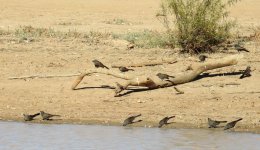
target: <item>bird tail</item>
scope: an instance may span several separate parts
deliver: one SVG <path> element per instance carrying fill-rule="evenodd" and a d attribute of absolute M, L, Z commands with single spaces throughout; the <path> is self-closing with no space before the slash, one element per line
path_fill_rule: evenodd
<path fill-rule="evenodd" d="M 134 69 L 127 69 L 130 71 L 134 71 Z"/>
<path fill-rule="evenodd" d="M 37 114 L 32 115 L 32 117 L 35 117 L 41 114 L 39 113 L 35 113 Z"/>
<path fill-rule="evenodd" d="M 103 66 L 107 69 L 110 69 L 106 66 Z"/>
<path fill-rule="evenodd" d="M 141 116 L 141 114 L 137 114 L 139 115 L 134 116 L 135 118 Z"/>
<path fill-rule="evenodd" d="M 171 116 L 167 118 L 170 118 L 168 119 L 175 118 L 175 116 Z"/>
<path fill-rule="evenodd" d="M 175 78 L 175 76 L 174 76 L 170 76 L 168 77 Z"/>
<path fill-rule="evenodd" d="M 251 52 L 249 51 L 245 48 L 244 47 L 243 51 L 247 52 Z"/>
<path fill-rule="evenodd" d="M 236 122 L 241 121 L 243 118 L 241 118 L 235 121 Z"/>

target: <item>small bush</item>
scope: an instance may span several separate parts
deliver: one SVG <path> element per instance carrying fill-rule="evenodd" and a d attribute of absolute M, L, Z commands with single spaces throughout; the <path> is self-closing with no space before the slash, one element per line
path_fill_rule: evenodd
<path fill-rule="evenodd" d="M 54 29 L 50 28 L 38 28 L 30 26 L 22 26 L 15 30 L 15 35 L 20 38 L 26 38 L 30 37 L 37 38 L 41 37 L 56 38 L 77 38 L 82 37 L 84 36 L 80 33 L 76 31 L 72 31 L 70 30 L 67 32 L 55 31 Z"/>
<path fill-rule="evenodd" d="M 251 41 L 252 40 L 256 42 L 260 42 L 260 26 L 259 26 L 252 28 L 253 32 L 253 33 L 254 34 L 249 37 Z"/>
<path fill-rule="evenodd" d="M 51 37 L 56 36 L 56 34 L 54 30 L 53 29 L 41 28 L 35 28 L 31 26 L 21 26 L 21 27 L 15 30 L 15 35 L 19 37 L 39 37 L 44 36 Z"/>
<path fill-rule="evenodd" d="M 227 7 L 240 0 L 163 0 L 161 7 L 161 11 L 157 15 L 167 29 L 168 33 L 176 37 L 176 41 L 170 41 L 172 42 L 176 42 L 182 47 L 184 52 L 187 52 L 192 54 L 196 53 L 207 52 L 207 51 L 212 52 L 213 50 L 211 47 L 219 44 L 227 40 L 230 36 L 230 29 L 235 25 L 234 22 L 227 20 L 228 14 Z"/>

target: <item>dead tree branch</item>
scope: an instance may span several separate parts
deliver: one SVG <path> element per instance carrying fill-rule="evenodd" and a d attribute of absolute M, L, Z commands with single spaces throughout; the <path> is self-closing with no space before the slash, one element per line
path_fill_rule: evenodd
<path fill-rule="evenodd" d="M 191 70 L 190 70 L 176 74 L 175 73 L 175 78 L 172 78 L 168 80 L 163 80 L 159 79 L 156 75 L 152 76 L 131 76 L 109 70 L 99 69 L 95 70 L 91 70 L 87 72 L 80 75 L 73 84 L 72 87 L 73 91 L 82 80 L 86 75 L 90 75 L 94 73 L 106 74 L 108 75 L 127 80 L 123 83 L 117 83 L 116 86 L 115 92 L 115 96 L 118 96 L 119 93 L 125 90 L 130 86 L 147 87 L 148 89 L 152 89 L 161 88 L 182 84 L 193 81 L 197 76 L 206 71 L 211 70 L 218 68 L 229 66 L 237 64 L 239 59 L 240 59 L 244 56 L 241 55 L 232 55 L 234 56 L 230 56 L 218 60 L 214 60 L 203 63 L 195 64 L 191 66 Z"/>

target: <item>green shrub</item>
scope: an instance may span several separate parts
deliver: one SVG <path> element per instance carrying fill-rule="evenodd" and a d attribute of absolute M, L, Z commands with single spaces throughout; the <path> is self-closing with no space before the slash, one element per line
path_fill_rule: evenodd
<path fill-rule="evenodd" d="M 163 23 L 167 30 L 167 33 L 171 34 L 171 36 L 175 36 L 177 38 L 170 38 L 172 39 L 176 39 L 176 41 L 171 41 L 179 44 L 183 48 L 183 52 L 187 52 L 192 54 L 196 53 L 207 52 L 212 52 L 213 50 L 211 47 L 219 44 L 227 40 L 230 36 L 230 29 L 235 25 L 234 22 L 227 19 L 228 15 L 227 7 L 235 3 L 240 0 L 163 0 L 161 7 L 161 11 L 157 15 L 158 19 Z"/>

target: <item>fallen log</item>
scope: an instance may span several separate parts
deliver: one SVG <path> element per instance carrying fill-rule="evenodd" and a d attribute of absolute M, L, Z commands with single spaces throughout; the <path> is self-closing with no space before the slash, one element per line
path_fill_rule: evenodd
<path fill-rule="evenodd" d="M 75 73 L 77 74 L 73 74 L 59 75 L 37 75 L 23 76 L 15 77 L 11 77 L 7 78 L 10 80 L 19 79 L 26 79 L 31 78 L 29 79 L 40 78 L 49 78 L 64 77 L 69 77 L 78 76 L 81 74 L 79 73 Z"/>
<path fill-rule="evenodd" d="M 74 82 L 71 89 L 75 90 L 78 85 L 83 79 L 85 76 L 94 74 L 95 73 L 104 74 L 112 76 L 126 80 L 124 83 L 117 83 L 116 85 L 115 92 L 115 96 L 118 96 L 122 91 L 127 90 L 129 86 L 147 87 L 149 89 L 163 88 L 173 86 L 180 84 L 183 84 L 192 81 L 202 73 L 206 71 L 215 69 L 229 66 L 238 64 L 239 59 L 243 59 L 243 55 L 233 55 L 217 60 L 213 60 L 202 63 L 191 65 L 189 70 L 176 74 L 175 73 L 175 78 L 171 78 L 168 80 L 162 80 L 157 77 L 156 74 L 152 76 L 146 76 L 144 75 L 140 76 L 136 76 L 124 74 L 110 70 L 101 69 L 91 70 L 81 74 Z"/>

